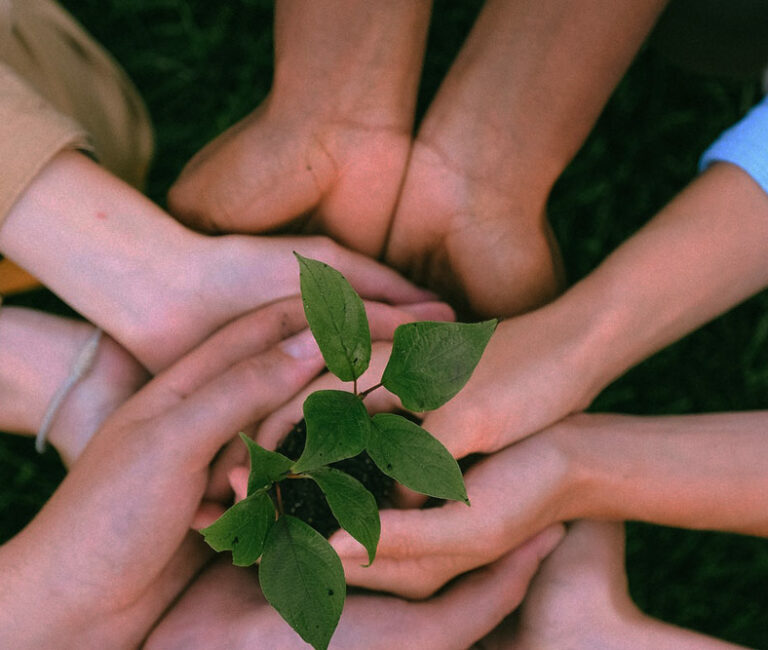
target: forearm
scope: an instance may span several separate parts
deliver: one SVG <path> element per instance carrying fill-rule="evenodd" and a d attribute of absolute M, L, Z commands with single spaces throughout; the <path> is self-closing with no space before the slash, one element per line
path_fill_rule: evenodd
<path fill-rule="evenodd" d="M 0 251 L 31 272 L 67 302 L 132 350 L 148 347 L 147 337 L 167 320 L 174 307 L 182 301 L 183 288 L 196 283 L 194 275 L 200 271 L 192 262 L 203 238 L 183 228 L 142 195 L 81 154 L 67 151 L 56 157 L 35 179 L 12 209 L 0 231 Z"/>
<path fill-rule="evenodd" d="M 457 150 L 450 142 L 471 142 L 474 148 L 462 152 L 461 165 L 474 170 L 477 176 L 497 178 L 514 185 L 521 175 L 542 184 L 540 190 L 547 191 L 574 155 L 588 134 L 612 91 L 631 62 L 667 0 L 644 0 L 640 2 L 612 2 L 608 0 L 515 0 L 488 0 L 450 72 L 443 83 L 419 133 L 419 138 L 429 142 L 439 139 L 443 148 Z M 466 136 L 467 115 L 474 116 L 471 139 Z"/>
<path fill-rule="evenodd" d="M 410 130 L 432 4 L 430 0 L 396 0 L 392 2 L 360 2 L 356 0 L 278 0 L 276 7 L 275 32 L 275 77 L 272 99 L 282 110 L 308 109 L 329 111 L 353 120 L 358 116 L 368 127 L 384 127 Z M 297 106 L 296 97 L 303 98 Z"/>
<path fill-rule="evenodd" d="M 569 501 L 573 517 L 616 520 L 635 520 L 694 529 L 720 530 L 768 537 L 768 473 L 764 460 L 768 451 L 768 411 L 754 412 L 685 416 L 645 417 L 593 414 L 581 415 L 554 427 L 555 435 L 573 462 L 573 497 Z"/>
<path fill-rule="evenodd" d="M 566 327 L 575 341 L 573 355 L 581 384 L 592 397 L 628 369 L 759 291 L 768 284 L 768 197 L 746 173 L 729 164 L 716 164 L 697 179 L 642 229 L 623 244 L 594 271 L 555 302 L 542 310 L 543 320 L 559 328 Z"/>

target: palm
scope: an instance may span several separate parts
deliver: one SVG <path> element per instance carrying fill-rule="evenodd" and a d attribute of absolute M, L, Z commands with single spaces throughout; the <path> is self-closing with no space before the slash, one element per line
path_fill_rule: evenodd
<path fill-rule="evenodd" d="M 400 128 L 358 122 L 339 116 L 321 118 L 271 114 L 268 102 L 208 145 L 192 159 L 170 192 L 169 203 L 173 213 L 187 223 L 209 230 L 250 233 L 280 230 L 327 234 L 346 246 L 375 257 L 381 254 L 410 149 L 410 134 Z"/>
<path fill-rule="evenodd" d="M 563 282 L 558 250 L 544 215 L 543 205 L 526 206 L 521 198 L 494 184 L 493 179 L 474 175 L 467 169 L 472 162 L 456 164 L 436 146 L 418 140 L 413 148 L 408 170 L 387 246 L 386 260 L 412 278 L 453 301 L 457 307 L 479 316 L 513 315 L 540 305 L 556 295 Z M 536 210 L 540 215 L 533 226 L 526 213 Z"/>

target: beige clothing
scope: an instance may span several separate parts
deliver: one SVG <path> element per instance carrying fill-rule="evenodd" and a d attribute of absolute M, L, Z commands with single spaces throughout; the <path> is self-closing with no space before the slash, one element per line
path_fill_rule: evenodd
<path fill-rule="evenodd" d="M 37 173 L 59 152 L 70 147 L 89 152 L 118 177 L 139 188 L 143 187 L 153 148 L 152 131 L 147 111 L 134 86 L 115 62 L 64 9 L 52 0 L 0 0 L 0 226 L 15 202 Z M 4 260 L 0 265 L 0 293 L 9 293 L 30 286 L 30 278 Z"/>

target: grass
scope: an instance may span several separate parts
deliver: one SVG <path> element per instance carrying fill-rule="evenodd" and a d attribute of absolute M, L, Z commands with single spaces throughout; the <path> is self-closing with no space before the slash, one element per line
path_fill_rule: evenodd
<path fill-rule="evenodd" d="M 674 68 L 651 51 L 643 51 L 612 98 L 593 133 L 555 188 L 549 211 L 573 281 L 595 268 L 608 252 L 637 229 L 694 176 L 698 155 L 721 130 L 739 118 L 759 97 L 756 84 L 693 76 Z M 248 112 L 267 93 L 271 80 L 271 1 L 241 0 L 236 3 L 213 3 L 200 0 L 68 0 L 64 3 L 114 54 L 136 82 L 150 107 L 157 133 L 158 153 L 149 186 L 149 196 L 162 203 L 167 189 L 185 161 L 207 141 Z M 768 541 L 723 534 L 694 532 L 630 523 L 627 556 L 632 594 L 644 611 L 668 621 L 754 647 L 768 647 Z M 762 294 L 650 359 L 614 383 L 598 399 L 594 409 L 646 414 L 688 413 L 768 408 L 768 295 Z M 32 517 L 64 474 L 54 454 L 37 458 L 29 441 L 0 435 L 0 543 L 10 537 Z M 480 3 L 437 0 L 418 111 L 422 114 L 472 22 Z M 45 292 L 14 301 L 60 312 L 67 309 Z"/>

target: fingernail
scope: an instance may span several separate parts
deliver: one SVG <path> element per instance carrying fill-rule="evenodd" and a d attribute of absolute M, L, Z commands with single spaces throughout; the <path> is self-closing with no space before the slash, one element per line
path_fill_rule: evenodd
<path fill-rule="evenodd" d="M 284 340 L 280 345 L 282 350 L 288 355 L 299 360 L 321 358 L 322 356 L 318 346 L 310 330 L 306 329 L 300 333 Z"/>

